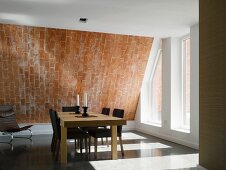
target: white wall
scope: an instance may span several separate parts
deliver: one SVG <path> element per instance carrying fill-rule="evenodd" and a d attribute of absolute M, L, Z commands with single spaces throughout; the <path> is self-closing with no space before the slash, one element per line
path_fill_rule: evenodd
<path fill-rule="evenodd" d="M 170 104 L 175 104 L 179 99 L 177 98 L 172 100 L 172 93 L 177 89 L 173 82 L 173 77 L 178 76 L 177 71 L 173 68 L 175 63 L 173 62 L 178 62 L 177 58 L 181 51 L 178 52 L 178 46 L 179 38 L 169 38 L 163 39 L 163 45 L 162 43 L 163 53 L 163 98 L 162 121 L 162 127 L 158 127 L 147 124 L 142 123 L 141 119 L 141 115 L 144 115 L 148 113 L 147 111 L 148 109 L 143 110 L 142 108 L 144 104 L 145 106 L 144 108 L 148 107 L 145 102 L 143 103 L 148 92 L 147 88 L 142 88 L 141 93 L 141 99 L 138 105 L 136 117 L 136 130 L 152 135 L 168 140 L 188 146 L 192 147 L 197 149 L 199 144 L 198 136 L 199 128 L 199 94 L 199 78 L 198 74 L 199 66 L 199 30 L 198 25 L 192 26 L 190 31 L 191 43 L 191 126 L 190 133 L 185 133 L 173 130 L 171 130 L 171 115 L 173 107 L 175 107 Z M 171 86 L 173 85 L 175 86 L 172 89 Z"/>
<path fill-rule="evenodd" d="M 190 30 L 191 44 L 191 93 L 191 104 L 190 102 L 191 108 L 191 132 L 191 139 L 193 142 L 198 144 L 199 142 L 199 25 L 197 24 L 195 25 L 193 25 Z"/>
<path fill-rule="evenodd" d="M 170 129 L 170 122 L 171 116 L 170 118 L 171 106 L 171 66 L 171 51 L 172 53 L 171 44 L 171 39 L 169 38 L 162 40 L 162 127 L 161 127 L 158 129 L 168 134 L 167 129 Z M 160 131 L 159 131 L 160 133 L 162 132 Z"/>
<path fill-rule="evenodd" d="M 167 54 L 170 54 L 166 52 L 166 57 L 170 58 L 171 66 L 171 80 L 169 80 L 171 85 L 171 128 L 176 129 L 177 129 L 180 127 L 182 118 L 182 113 L 181 115 L 182 109 L 182 63 L 182 52 L 181 37 L 177 38 L 173 37 L 175 38 L 168 38 L 170 39 L 171 51 L 170 56 Z M 166 70 L 169 71 L 170 73 L 170 70 Z"/>

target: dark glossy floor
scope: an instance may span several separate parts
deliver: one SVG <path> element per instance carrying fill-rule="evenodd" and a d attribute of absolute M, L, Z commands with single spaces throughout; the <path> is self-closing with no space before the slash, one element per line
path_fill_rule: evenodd
<path fill-rule="evenodd" d="M 94 160 L 93 147 L 90 156 L 90 160 L 87 160 L 86 155 L 75 152 L 73 140 L 68 142 L 68 165 L 62 166 L 58 163 L 54 161 L 50 149 L 51 135 L 39 135 L 33 136 L 32 141 L 24 139 L 14 139 L 12 146 L 0 143 L 0 170 L 37 170 L 53 170 L 57 169 L 78 170 L 109 170 L 113 169 L 122 170 L 120 169 L 129 170 L 144 170 L 151 169 L 155 170 L 162 169 L 198 169 L 196 166 L 198 162 L 198 151 L 184 146 L 173 143 L 135 131 L 123 132 L 123 139 L 125 154 L 124 158 L 121 157 L 120 147 L 118 147 L 118 160 L 111 160 L 111 155 L 110 148 L 105 145 L 98 145 L 98 160 Z M 6 140 L 6 138 L 0 136 L 0 141 Z"/>

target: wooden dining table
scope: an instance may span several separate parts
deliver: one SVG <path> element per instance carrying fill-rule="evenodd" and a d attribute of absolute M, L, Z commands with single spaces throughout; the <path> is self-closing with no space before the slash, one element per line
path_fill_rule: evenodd
<path fill-rule="evenodd" d="M 59 119 L 60 117 L 61 135 L 61 143 L 60 148 L 61 146 L 61 153 L 60 151 L 61 156 L 61 160 L 60 160 L 62 164 L 67 164 L 67 128 L 80 127 L 86 127 L 105 126 L 110 126 L 111 128 L 112 133 L 111 140 L 111 151 L 112 159 L 115 160 L 117 159 L 117 126 L 120 125 L 126 125 L 127 121 L 123 118 L 119 118 L 111 116 L 112 115 L 109 116 L 97 113 L 90 112 L 88 113 L 89 117 L 82 117 L 82 114 L 76 114 L 73 112 L 57 112 Z"/>

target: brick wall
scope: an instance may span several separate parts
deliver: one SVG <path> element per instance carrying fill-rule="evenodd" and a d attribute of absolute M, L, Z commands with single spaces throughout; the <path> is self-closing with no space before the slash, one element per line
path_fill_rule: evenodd
<path fill-rule="evenodd" d="M 122 35 L 99 33 L 46 28 L 0 24 L 0 104 L 13 103 L 16 107 L 17 117 L 19 122 L 27 122 L 36 123 L 49 122 L 48 109 L 53 108 L 60 111 L 62 106 L 76 105 L 76 95 L 80 93 L 80 103 L 84 92 L 88 92 L 88 102 L 89 110 L 100 112 L 103 107 L 110 107 L 111 111 L 115 108 L 121 108 L 125 109 L 126 119 L 134 119 L 144 72 L 152 44 L 153 38 L 143 37 Z"/>

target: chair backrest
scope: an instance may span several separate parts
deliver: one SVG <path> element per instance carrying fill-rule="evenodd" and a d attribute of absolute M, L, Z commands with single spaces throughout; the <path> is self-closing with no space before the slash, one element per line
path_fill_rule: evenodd
<path fill-rule="evenodd" d="M 115 117 L 122 118 L 124 117 L 124 110 L 122 109 L 114 109 L 113 112 L 113 114 L 111 114 Z M 119 135 L 121 137 L 122 130 L 122 126 L 117 126 L 118 137 Z"/>
<path fill-rule="evenodd" d="M 109 115 L 110 111 L 110 108 L 103 108 L 101 114 L 105 115 Z"/>
<path fill-rule="evenodd" d="M 52 117 L 53 112 L 52 114 L 53 110 L 51 109 L 49 109 L 49 113 L 52 127 L 53 131 L 54 134 L 53 121 L 53 115 Z"/>
<path fill-rule="evenodd" d="M 5 106 L 1 106 L 0 109 L 0 131 L 3 132 L 7 132 L 7 131 L 20 129 L 18 123 L 17 125 L 15 114 L 12 107 L 12 109 L 7 109 L 7 107 Z"/>
<path fill-rule="evenodd" d="M 60 139 L 61 138 L 60 127 L 60 121 L 58 117 L 57 118 L 57 114 L 56 111 L 55 111 L 51 109 L 50 108 L 49 112 L 52 125 L 53 131 L 54 134 L 56 138 Z"/>
<path fill-rule="evenodd" d="M 76 112 L 76 107 L 74 106 L 63 106 L 62 109 L 63 112 Z"/>

